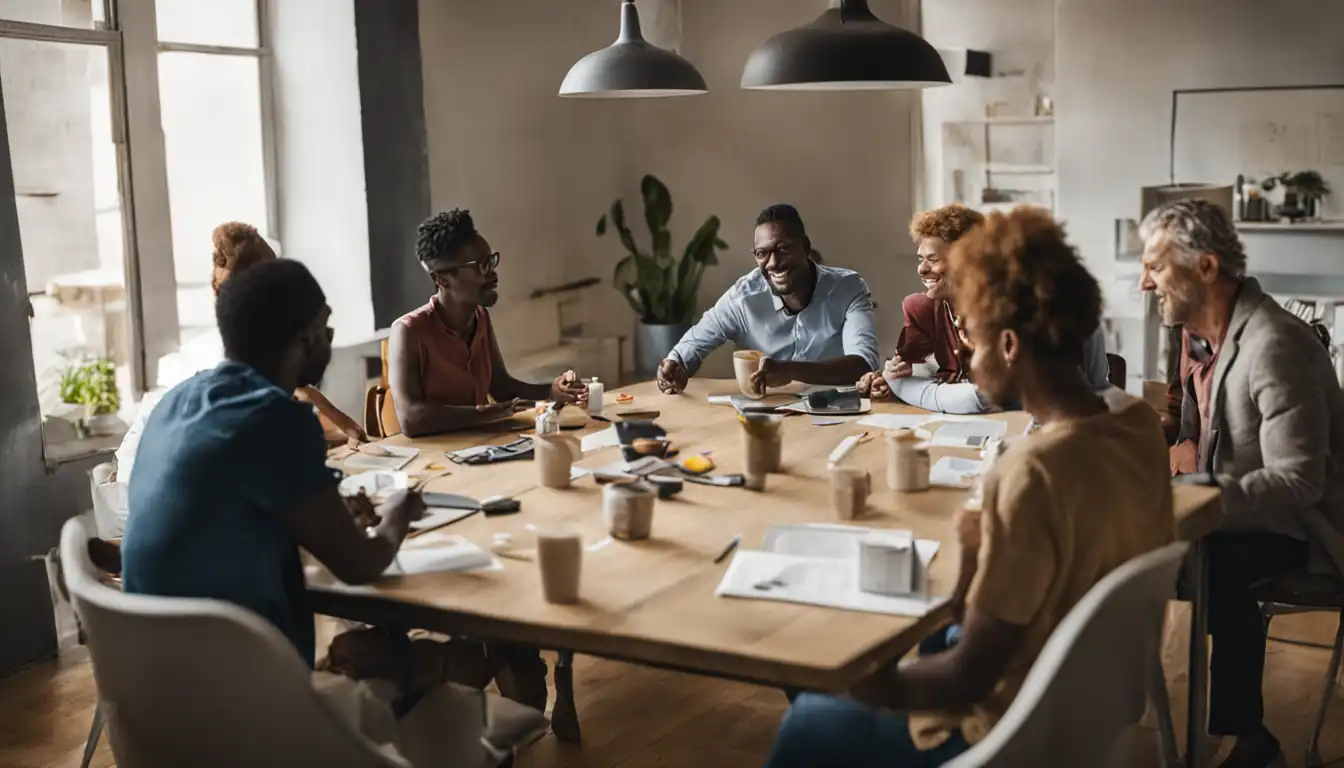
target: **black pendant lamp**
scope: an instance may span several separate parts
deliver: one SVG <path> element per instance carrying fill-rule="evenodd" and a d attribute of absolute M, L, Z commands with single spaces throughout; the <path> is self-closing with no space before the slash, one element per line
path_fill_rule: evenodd
<path fill-rule="evenodd" d="M 690 62 L 673 52 L 653 45 L 644 40 L 641 33 L 638 11 L 633 0 L 625 0 L 622 4 L 620 37 L 611 46 L 587 55 L 575 64 L 564 79 L 559 91 L 560 97 L 583 98 L 648 98 L 699 95 L 707 92 L 707 86 L 702 76 Z"/>
<path fill-rule="evenodd" d="M 830 0 L 829 8 L 811 24 L 781 33 L 766 41 L 751 54 L 744 69 L 741 84 L 743 89 L 827 91 L 920 89 L 952 83 L 945 65 L 935 48 L 917 34 L 883 22 L 870 11 L 867 0 Z"/>

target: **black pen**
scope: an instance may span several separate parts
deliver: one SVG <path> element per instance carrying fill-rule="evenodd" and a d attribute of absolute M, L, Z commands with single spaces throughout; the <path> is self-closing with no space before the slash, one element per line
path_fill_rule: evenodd
<path fill-rule="evenodd" d="M 741 542 L 742 537 L 740 534 L 735 536 L 725 549 L 722 552 L 714 561 L 715 564 L 721 563 L 731 555 Z"/>

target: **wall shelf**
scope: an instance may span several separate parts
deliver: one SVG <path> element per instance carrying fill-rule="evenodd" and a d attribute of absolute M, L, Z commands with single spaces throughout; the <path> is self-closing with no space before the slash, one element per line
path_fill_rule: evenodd
<path fill-rule="evenodd" d="M 999 116 L 974 119 L 956 120 L 947 121 L 948 123 L 957 124 L 980 125 L 1046 125 L 1053 124 L 1054 120 L 1053 116 Z"/>
<path fill-rule="evenodd" d="M 990 163 L 985 166 L 985 171 L 990 174 L 1013 175 L 1051 175 L 1055 173 L 1055 169 L 1048 165 L 1026 164 Z"/>
<path fill-rule="evenodd" d="M 1344 232 L 1344 221 L 1334 220 L 1329 221 L 1298 223 L 1239 221 L 1235 223 L 1236 230 L 1250 232 L 1294 232 L 1305 233 Z"/>

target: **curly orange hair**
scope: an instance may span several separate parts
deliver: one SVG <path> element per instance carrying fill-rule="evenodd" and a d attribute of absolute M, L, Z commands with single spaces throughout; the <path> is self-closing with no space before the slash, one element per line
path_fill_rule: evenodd
<path fill-rule="evenodd" d="M 260 262 L 275 259 L 276 255 L 270 246 L 254 227 L 240 222 L 227 222 L 216 227 L 212 234 L 213 251 L 212 260 L 214 266 L 211 283 L 212 289 L 217 295 L 222 284 L 237 272 Z"/>
<path fill-rule="evenodd" d="M 975 210 L 959 204 L 952 204 L 917 214 L 911 221 L 909 230 L 912 240 L 916 243 L 925 238 L 936 237 L 947 243 L 955 242 L 985 220 L 984 215 Z"/>
<path fill-rule="evenodd" d="M 1094 334 L 1100 322 L 1102 299 L 1099 284 L 1079 259 L 1074 248 L 1066 242 L 1064 228 L 1042 209 L 1023 207 L 1006 214 L 993 213 L 954 246 L 949 256 L 957 312 L 978 328 L 993 332 L 1010 329 L 1016 332 L 1026 347 L 1039 357 L 1081 360 L 1084 343 Z"/>

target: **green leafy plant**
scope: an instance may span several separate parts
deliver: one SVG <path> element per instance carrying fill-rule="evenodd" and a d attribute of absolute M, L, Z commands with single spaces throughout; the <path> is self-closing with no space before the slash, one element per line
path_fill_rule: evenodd
<path fill-rule="evenodd" d="M 607 233 L 609 221 L 628 254 L 614 267 L 613 284 L 645 324 L 673 325 L 689 322 L 696 308 L 696 296 L 705 268 L 718 263 L 717 253 L 729 247 L 719 236 L 721 222 L 717 216 L 711 216 L 700 226 L 685 247 L 679 260 L 673 256 L 669 223 L 673 208 L 670 192 L 662 182 L 652 175 L 646 175 L 641 183 L 645 220 L 651 237 L 651 248 L 646 251 L 641 249 L 626 221 L 623 203 L 618 198 L 596 224 L 596 234 L 600 237 Z"/>
<path fill-rule="evenodd" d="M 1312 170 L 1285 173 L 1278 175 L 1278 181 L 1286 186 L 1294 188 L 1304 199 L 1320 199 L 1330 194 L 1331 190 L 1329 183 L 1325 180 L 1319 172 Z"/>
<path fill-rule="evenodd" d="M 120 407 L 120 396 L 117 387 L 115 365 L 109 357 L 87 358 L 73 361 L 60 372 L 59 395 L 64 403 L 84 406 L 86 419 L 99 415 L 116 412 Z"/>

